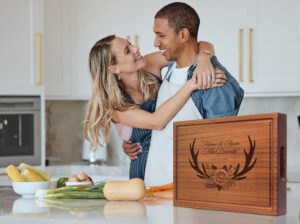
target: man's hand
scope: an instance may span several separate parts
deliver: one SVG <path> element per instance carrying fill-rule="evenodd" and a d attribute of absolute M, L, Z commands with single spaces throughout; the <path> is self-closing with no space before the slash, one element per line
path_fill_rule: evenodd
<path fill-rule="evenodd" d="M 215 69 L 216 79 L 214 83 L 213 83 L 212 87 L 220 87 L 224 85 L 227 81 L 228 78 L 227 77 L 224 72 L 225 71 L 223 71 L 218 68 Z"/>
<path fill-rule="evenodd" d="M 205 54 L 200 54 L 198 58 L 198 62 L 193 74 L 193 77 L 191 77 L 197 81 L 198 90 L 199 89 L 200 89 L 204 90 L 212 87 L 213 83 L 215 83 L 215 77 L 216 79 L 215 71 L 212 64 L 209 56 Z"/>
<path fill-rule="evenodd" d="M 134 160 L 138 158 L 137 157 L 141 152 L 142 154 L 142 148 L 140 144 L 138 143 L 131 143 L 131 141 L 123 141 L 122 147 L 125 154 L 127 154 L 129 156 L 130 160 Z"/>

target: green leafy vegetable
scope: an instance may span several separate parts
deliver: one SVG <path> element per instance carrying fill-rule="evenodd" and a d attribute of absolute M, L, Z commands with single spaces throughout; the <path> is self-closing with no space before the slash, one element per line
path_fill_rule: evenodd
<path fill-rule="evenodd" d="M 81 185 L 71 186 L 67 186 L 54 189 L 46 190 L 38 190 L 36 193 L 35 197 L 40 198 L 63 198 L 68 199 L 66 198 L 75 199 L 105 199 L 103 192 L 103 188 L 105 184 L 105 182 L 98 182 L 100 183 L 93 184 Z"/>
<path fill-rule="evenodd" d="M 63 187 L 66 186 L 66 183 L 68 179 L 68 177 L 61 177 L 57 182 L 57 188 Z"/>

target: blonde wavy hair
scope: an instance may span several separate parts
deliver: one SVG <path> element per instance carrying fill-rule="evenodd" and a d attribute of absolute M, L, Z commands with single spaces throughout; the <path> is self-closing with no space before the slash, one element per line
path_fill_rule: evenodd
<path fill-rule="evenodd" d="M 130 102 L 123 96 L 122 91 L 124 88 L 123 83 L 116 78 L 118 77 L 108 71 L 108 66 L 117 64 L 117 61 L 115 57 L 112 53 L 110 44 L 115 38 L 115 34 L 104 38 L 95 43 L 90 52 L 89 57 L 89 66 L 92 82 L 92 93 L 87 110 L 83 129 L 85 138 L 90 142 L 90 148 L 93 149 L 98 145 L 102 146 L 99 139 L 101 137 L 100 130 L 104 128 L 104 138 L 108 143 L 110 136 L 110 123 L 112 119 L 112 112 L 115 110 L 124 111 L 137 108 L 137 105 Z M 139 85 L 139 89 L 143 95 L 143 98 L 145 102 L 156 97 L 159 88 L 159 84 L 156 78 L 152 75 L 142 70 L 137 71 Z"/>

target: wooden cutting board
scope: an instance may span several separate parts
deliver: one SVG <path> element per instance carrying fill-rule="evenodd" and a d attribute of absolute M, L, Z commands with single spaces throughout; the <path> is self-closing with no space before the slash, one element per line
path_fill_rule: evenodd
<path fill-rule="evenodd" d="M 274 215 L 286 214 L 286 115 L 277 113 L 270 113 L 268 114 L 262 114 L 232 117 L 179 122 L 174 122 L 174 205 L 179 206 L 219 210 L 232 211 L 252 213 Z"/>

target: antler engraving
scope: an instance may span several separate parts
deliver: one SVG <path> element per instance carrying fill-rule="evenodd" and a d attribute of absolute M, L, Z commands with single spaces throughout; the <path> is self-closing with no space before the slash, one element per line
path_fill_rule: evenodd
<path fill-rule="evenodd" d="M 256 145 L 255 139 L 253 145 L 250 137 L 248 134 L 248 137 L 250 145 L 250 150 L 248 154 L 244 148 L 244 153 L 246 158 L 243 170 L 241 172 L 237 172 L 239 171 L 240 164 L 238 163 L 237 167 L 233 175 L 232 179 L 241 180 L 247 178 L 244 176 L 243 178 L 242 176 L 253 168 L 256 163 L 257 159 L 257 157 L 252 164 L 251 166 L 250 164 L 254 153 L 255 147 L 255 143 Z"/>
<path fill-rule="evenodd" d="M 193 165 L 191 161 L 189 158 L 189 162 L 192 168 L 200 174 L 196 175 L 200 178 L 207 178 L 211 177 L 206 173 L 206 170 L 203 163 L 202 162 L 202 167 L 203 171 L 199 168 L 198 163 L 198 157 L 199 151 L 197 151 L 196 155 L 194 152 L 194 145 L 196 140 L 195 138 L 191 146 L 191 143 L 190 145 L 190 149 L 191 155 L 194 163 Z"/>
<path fill-rule="evenodd" d="M 244 153 L 246 157 L 244 167 L 239 173 L 240 166 L 240 162 L 236 167 L 235 171 L 231 172 L 233 168 L 231 164 L 229 168 L 225 165 L 219 170 L 213 163 L 210 168 L 207 164 L 206 167 L 202 161 L 200 169 L 198 162 L 198 158 L 199 150 L 195 153 L 194 149 L 196 138 L 190 146 L 190 150 L 192 161 L 189 158 L 189 162 L 192 168 L 198 173 L 197 176 L 202 179 L 206 179 L 204 185 L 209 188 L 215 188 L 215 187 L 219 190 L 224 189 L 228 190 L 231 186 L 235 184 L 235 181 L 241 180 L 246 178 L 245 174 L 251 170 L 254 166 L 256 164 L 257 158 L 256 158 L 251 165 L 251 161 L 255 150 L 255 139 L 253 143 L 249 135 L 248 136 L 250 146 L 250 150 L 248 154 L 244 148 Z"/>

